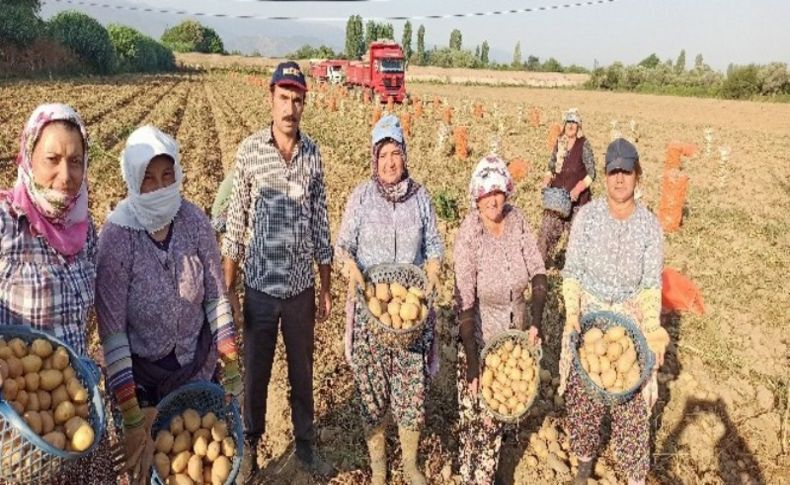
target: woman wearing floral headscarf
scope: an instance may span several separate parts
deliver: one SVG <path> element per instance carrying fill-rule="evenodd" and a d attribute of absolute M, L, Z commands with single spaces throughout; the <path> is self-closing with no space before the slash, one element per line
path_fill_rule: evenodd
<path fill-rule="evenodd" d="M 479 404 L 480 353 L 486 344 L 499 334 L 512 328 L 528 331 L 532 345 L 539 344 L 539 335 L 547 289 L 545 269 L 532 232 L 520 210 L 506 202 L 513 190 L 513 183 L 505 162 L 494 155 L 479 161 L 473 173 L 469 188 L 473 208 L 461 224 L 454 245 L 455 283 L 455 301 L 458 314 L 460 343 L 458 350 L 458 400 L 460 408 L 460 461 L 463 483 L 489 484 L 494 482 L 502 436 L 503 425 L 495 421 Z M 524 293 L 531 285 L 531 306 L 528 314 Z"/>
<path fill-rule="evenodd" d="M 590 187 L 596 177 L 594 153 L 589 141 L 582 132 L 582 117 L 576 108 L 571 108 L 563 114 L 563 130 L 556 143 L 549 161 L 548 170 L 544 179 L 544 187 L 562 188 L 568 192 L 572 201 L 572 211 L 568 217 L 563 217 L 556 212 L 548 210 L 544 211 L 538 238 L 538 246 L 545 262 L 549 266 L 549 259 L 562 235 L 569 231 L 571 222 L 579 208 L 591 201 L 591 192 Z"/>
<path fill-rule="evenodd" d="M 84 124 L 73 108 L 62 104 L 45 104 L 36 108 L 25 125 L 17 158 L 18 176 L 14 188 L 0 192 L 0 315 L 0 322 L 25 325 L 51 334 L 61 339 L 80 355 L 87 356 L 86 328 L 89 311 L 93 305 L 96 270 L 96 233 L 88 212 L 88 140 Z M 108 445 L 102 443 L 94 453 L 76 463 L 74 467 L 59 478 L 64 483 L 115 483 Z"/>
<path fill-rule="evenodd" d="M 429 375 L 436 370 L 433 323 L 435 318 L 432 311 L 422 337 L 410 349 L 398 350 L 380 345 L 366 327 L 354 303 L 355 287 L 364 284 L 362 272 L 371 266 L 383 263 L 404 263 L 424 266 L 429 282 L 429 293 L 437 286 L 443 248 L 429 192 L 409 176 L 405 141 L 399 121 L 393 114 L 380 119 L 372 133 L 371 179 L 357 186 L 347 202 L 337 243 L 337 253 L 343 263 L 343 273 L 349 280 L 347 300 L 346 357 L 352 367 L 360 398 L 360 408 L 364 423 L 374 484 L 385 484 L 387 472 L 384 427 L 384 417 L 390 410 L 399 428 L 405 479 L 412 484 L 425 484 L 425 478 L 416 465 L 420 431 L 424 424 L 424 405 Z"/>
<path fill-rule="evenodd" d="M 211 224 L 201 209 L 181 198 L 182 172 L 177 142 L 152 126 L 144 126 L 131 133 L 121 158 L 123 177 L 127 185 L 128 195 L 109 216 L 99 238 L 97 288 L 97 308 L 100 335 L 107 365 L 108 385 L 114 394 L 123 417 L 127 464 L 133 481 L 145 483 L 153 454 L 150 426 L 154 416 L 151 410 L 168 393 L 189 381 L 212 379 L 221 364 L 223 385 L 229 395 L 242 391 L 235 344 L 235 332 L 221 270 L 219 250 Z"/>

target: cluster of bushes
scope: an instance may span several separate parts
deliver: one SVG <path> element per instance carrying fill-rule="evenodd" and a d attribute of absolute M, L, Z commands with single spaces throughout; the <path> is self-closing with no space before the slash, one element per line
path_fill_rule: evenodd
<path fill-rule="evenodd" d="M 745 99 L 762 96 L 790 95 L 790 74 L 786 63 L 775 63 L 764 65 L 753 64 L 741 66 L 731 65 L 725 74 L 714 70 L 702 61 L 702 57 L 698 56 L 693 68 L 685 69 L 685 54 L 680 57 L 674 65 L 671 60 L 661 63 L 654 54 L 636 65 L 626 65 L 616 62 L 606 67 L 596 68 L 587 83 L 587 87 L 594 89 L 665 93 L 672 94 L 720 97 L 731 99 Z"/>
<path fill-rule="evenodd" d="M 164 45 L 177 52 L 197 52 L 206 53 L 225 54 L 224 46 L 220 37 L 213 29 L 206 27 L 195 21 L 187 20 L 173 27 L 167 29 L 162 36 L 162 41 Z"/>

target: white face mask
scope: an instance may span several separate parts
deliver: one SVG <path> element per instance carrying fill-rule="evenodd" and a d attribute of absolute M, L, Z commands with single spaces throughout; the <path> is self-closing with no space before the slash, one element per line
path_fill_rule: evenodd
<path fill-rule="evenodd" d="M 181 197 L 179 183 L 174 183 L 169 186 L 147 193 L 134 196 L 129 199 L 129 205 L 137 220 L 147 232 L 154 233 L 170 224 L 176 215 L 181 205 Z"/>

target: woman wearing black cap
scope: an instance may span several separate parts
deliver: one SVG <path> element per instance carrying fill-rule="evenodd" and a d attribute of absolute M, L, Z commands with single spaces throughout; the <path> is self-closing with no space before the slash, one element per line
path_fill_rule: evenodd
<path fill-rule="evenodd" d="M 662 364 L 669 336 L 660 323 L 661 287 L 661 272 L 663 264 L 663 236 L 657 217 L 634 199 L 634 191 L 642 172 L 636 147 L 624 139 L 617 139 L 609 145 L 606 155 L 606 197 L 597 199 L 579 210 L 571 229 L 563 274 L 563 290 L 566 312 L 566 321 L 560 363 L 560 395 L 565 395 L 572 449 L 579 459 L 579 469 L 575 484 L 586 484 L 592 469 L 592 462 L 600 443 L 600 423 L 607 412 L 612 418 L 612 442 L 618 463 L 629 484 L 643 484 L 649 468 L 649 415 L 657 396 L 655 370 L 640 392 L 628 401 L 607 407 L 587 394 L 571 364 L 570 333 L 579 330 L 580 315 L 599 310 L 608 310 L 630 316 L 644 333 L 649 347 L 655 353 L 657 366 Z"/>

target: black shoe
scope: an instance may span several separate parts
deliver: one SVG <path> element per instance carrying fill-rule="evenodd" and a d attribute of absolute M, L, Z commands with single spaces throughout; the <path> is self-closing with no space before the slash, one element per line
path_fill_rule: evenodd
<path fill-rule="evenodd" d="M 238 476 L 236 480 L 236 485 L 250 485 L 260 470 L 257 459 L 257 453 L 258 441 L 245 441 L 243 454 Z"/>
<path fill-rule="evenodd" d="M 323 477 L 327 477 L 333 472 L 333 467 L 319 456 L 313 448 L 311 444 L 302 442 L 297 442 L 296 447 L 295 454 L 298 460 L 299 465 L 308 473 L 317 475 Z"/>

